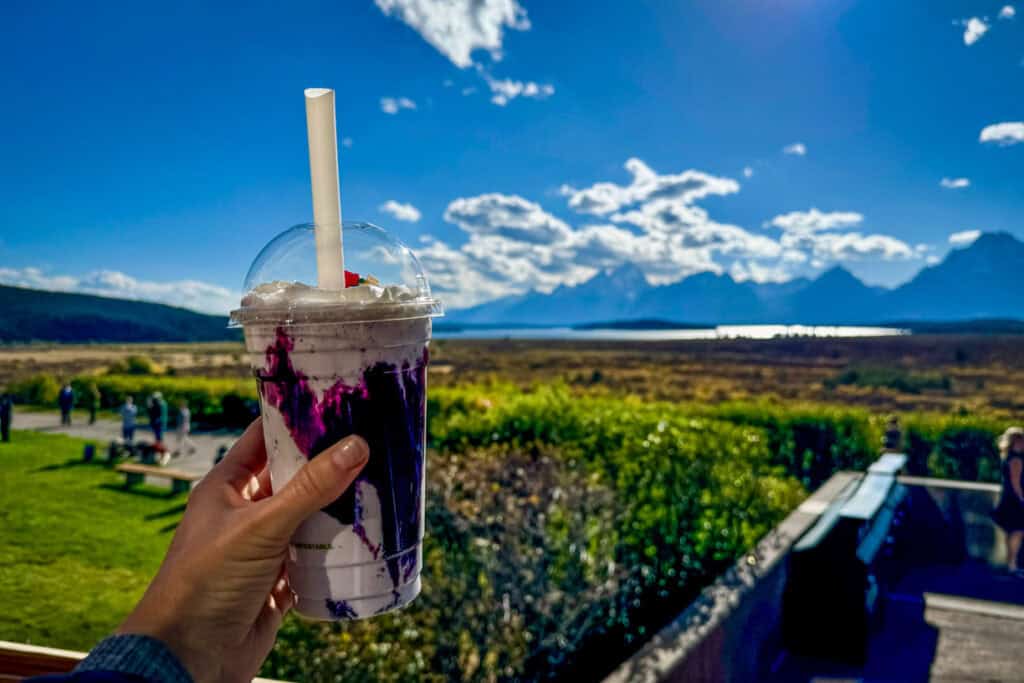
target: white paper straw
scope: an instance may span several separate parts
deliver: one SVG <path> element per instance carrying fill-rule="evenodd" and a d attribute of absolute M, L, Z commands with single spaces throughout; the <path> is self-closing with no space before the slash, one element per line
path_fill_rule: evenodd
<path fill-rule="evenodd" d="M 318 286 L 326 290 L 340 290 L 344 288 L 343 247 L 341 233 L 341 217 L 335 107 L 335 94 L 332 89 L 310 88 L 305 90 L 306 113 L 317 260 Z"/>

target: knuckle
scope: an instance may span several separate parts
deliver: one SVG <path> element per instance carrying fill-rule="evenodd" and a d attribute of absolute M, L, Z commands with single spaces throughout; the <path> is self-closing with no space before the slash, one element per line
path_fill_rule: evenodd
<path fill-rule="evenodd" d="M 312 473 L 311 469 L 308 465 L 298 471 L 294 477 L 290 485 L 293 490 L 293 495 L 297 495 L 305 498 L 319 498 L 323 493 L 323 488 Z"/>

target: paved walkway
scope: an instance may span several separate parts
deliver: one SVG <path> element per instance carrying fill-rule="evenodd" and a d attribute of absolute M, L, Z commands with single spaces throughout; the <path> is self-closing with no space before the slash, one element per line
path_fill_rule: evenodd
<path fill-rule="evenodd" d="M 119 421 L 100 418 L 92 425 L 76 411 L 71 426 L 61 426 L 59 413 L 18 411 L 15 415 L 13 428 L 50 433 L 59 433 L 81 438 L 97 441 L 97 457 L 105 458 L 108 443 L 121 438 L 121 425 Z M 196 448 L 194 453 L 173 458 L 168 466 L 203 476 L 212 466 L 218 449 L 223 445 L 230 445 L 241 433 L 223 430 L 215 432 L 201 432 L 192 434 L 191 438 Z M 139 423 L 135 435 L 136 442 L 153 442 L 153 436 L 149 427 Z M 177 443 L 177 433 L 172 431 L 164 435 L 164 444 L 173 451 Z M 147 484 L 169 488 L 171 483 L 163 478 L 146 479 Z"/>

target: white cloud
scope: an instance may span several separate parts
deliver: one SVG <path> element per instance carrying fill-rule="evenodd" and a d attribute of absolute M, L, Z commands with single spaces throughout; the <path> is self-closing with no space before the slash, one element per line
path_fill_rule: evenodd
<path fill-rule="evenodd" d="M 478 88 L 470 86 L 471 87 L 466 87 L 461 90 L 461 95 L 466 96 L 476 93 Z"/>
<path fill-rule="evenodd" d="M 353 145 L 353 139 L 350 137 L 343 137 L 341 140 L 341 145 L 345 148 L 351 148 Z"/>
<path fill-rule="evenodd" d="M 407 203 L 401 203 L 394 200 L 387 200 L 384 204 L 380 205 L 379 210 L 389 214 L 398 220 L 415 223 L 419 221 L 421 217 L 421 213 L 414 205 Z"/>
<path fill-rule="evenodd" d="M 1015 17 L 1016 13 L 1014 6 L 1010 5 L 1004 5 L 1001 9 L 998 15 L 999 19 L 1012 19 Z"/>
<path fill-rule="evenodd" d="M 970 183 L 969 179 L 961 177 L 957 178 L 953 178 L 943 177 L 940 182 L 940 186 L 947 189 L 960 189 L 968 187 Z"/>
<path fill-rule="evenodd" d="M 626 186 L 608 182 L 600 182 L 581 190 L 565 185 L 561 186 L 560 193 L 569 198 L 569 206 L 578 212 L 596 215 L 607 215 L 624 207 L 651 199 L 676 199 L 686 205 L 710 195 L 729 195 L 740 191 L 739 183 L 729 178 L 715 176 L 693 169 L 677 174 L 659 175 L 638 158 L 630 158 L 625 164 L 625 168 L 633 177 L 632 182 Z"/>
<path fill-rule="evenodd" d="M 415 102 L 407 97 L 382 97 L 380 100 L 380 107 L 383 112 L 390 115 L 396 115 L 401 109 L 415 110 L 417 107 Z"/>
<path fill-rule="evenodd" d="M 520 97 L 542 100 L 554 94 L 555 90 L 552 84 L 539 84 L 532 81 L 520 81 L 508 79 L 496 79 L 485 73 L 484 77 L 492 93 L 491 102 L 499 106 L 504 106 L 513 99 Z"/>
<path fill-rule="evenodd" d="M 459 68 L 466 68 L 474 63 L 472 53 L 477 49 L 487 50 L 495 61 L 501 60 L 504 29 L 525 31 L 530 29 L 530 23 L 525 9 L 515 0 L 375 0 L 376 5 L 384 14 L 398 18 L 417 32 L 426 41 Z"/>
<path fill-rule="evenodd" d="M 1011 145 L 1024 142 L 1024 122 L 1003 122 L 987 126 L 980 132 L 979 141 L 983 143 L 994 143 L 1003 146 Z"/>
<path fill-rule="evenodd" d="M 949 235 L 948 240 L 949 244 L 955 247 L 960 247 L 967 246 L 971 244 L 980 237 L 982 231 L 975 229 L 973 230 L 967 230 L 953 233 Z"/>
<path fill-rule="evenodd" d="M 754 171 L 752 167 L 747 166 L 743 168 L 742 173 L 744 177 L 749 179 L 754 175 Z"/>
<path fill-rule="evenodd" d="M 796 211 L 776 216 L 765 225 L 776 227 L 786 232 L 799 233 L 806 233 L 851 227 L 860 224 L 863 220 L 863 215 L 856 212 L 823 212 L 815 208 L 805 211 Z"/>
<path fill-rule="evenodd" d="M 809 253 L 813 263 L 818 267 L 824 263 L 838 261 L 857 261 L 872 258 L 878 258 L 886 261 L 909 260 L 920 258 L 922 254 L 919 250 L 894 237 L 878 234 L 864 235 L 856 232 L 840 233 L 791 232 L 783 235 L 781 241 L 783 247 Z"/>
<path fill-rule="evenodd" d="M 375 0 L 376 5 L 385 15 L 396 17 L 413 29 L 425 40 L 460 69 L 475 66 L 480 76 L 487 82 L 492 94 L 491 101 L 500 107 L 518 97 L 545 99 L 554 93 L 554 85 L 526 80 L 498 79 L 491 76 L 485 63 L 474 58 L 474 50 L 486 50 L 494 62 L 501 61 L 505 30 L 528 31 L 531 25 L 526 11 L 517 0 Z M 462 95 L 474 93 L 476 88 L 462 88 Z M 453 87 L 453 81 L 448 79 L 443 82 L 444 87 Z M 397 113 L 398 109 L 392 106 L 386 112 Z"/>
<path fill-rule="evenodd" d="M 807 149 L 806 145 L 800 142 L 796 142 L 786 146 L 782 150 L 784 154 L 803 156 L 807 154 Z"/>
<path fill-rule="evenodd" d="M 751 281 L 758 283 L 777 282 L 785 282 L 791 279 L 791 275 L 787 269 L 779 265 L 766 265 L 753 261 L 735 261 L 729 269 L 730 276 L 738 282 Z"/>
<path fill-rule="evenodd" d="M 971 17 L 963 22 L 964 29 L 963 40 L 965 45 L 970 46 L 979 41 L 990 28 L 988 23 L 982 19 L 977 17 Z"/>
<path fill-rule="evenodd" d="M 239 304 L 242 294 L 220 286 L 193 280 L 159 282 L 140 280 L 118 271 L 106 270 L 97 270 L 80 277 L 67 275 L 50 275 L 37 268 L 28 267 L 22 269 L 0 268 L 0 282 L 5 284 L 46 290 L 74 292 L 108 297 L 157 302 L 214 314 L 225 314 Z"/>
<path fill-rule="evenodd" d="M 838 261 L 889 260 L 924 260 L 928 255 L 928 247 L 914 246 L 889 235 L 841 231 L 861 224 L 865 218 L 858 212 L 823 212 L 815 208 L 777 216 L 766 224 L 781 229 L 778 239 L 714 220 L 697 201 L 709 196 L 726 196 L 740 191 L 738 182 L 692 169 L 676 174 L 659 174 L 635 157 L 625 164 L 633 179 L 627 184 L 600 181 L 582 190 L 566 186 L 560 191 L 578 213 L 604 216 L 610 223 L 573 225 L 521 196 L 496 193 L 454 199 L 443 216 L 468 234 L 468 240 L 456 247 L 428 237 L 419 253 L 433 284 L 453 309 L 498 297 L 582 283 L 599 272 L 627 265 L 638 267 L 650 284 L 668 284 L 700 272 L 728 273 L 737 279 L 764 282 L 785 281 L 800 271 Z"/>
<path fill-rule="evenodd" d="M 539 205 L 516 195 L 506 195 L 499 193 L 491 193 L 469 198 L 459 198 L 449 204 L 444 214 L 445 219 L 471 234 L 495 234 L 528 243 L 547 244 L 556 243 L 567 239 L 571 229 L 565 222 L 543 210 Z"/>

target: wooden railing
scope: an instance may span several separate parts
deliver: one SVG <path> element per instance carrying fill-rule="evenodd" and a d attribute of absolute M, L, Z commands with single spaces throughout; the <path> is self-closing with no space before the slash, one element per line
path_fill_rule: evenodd
<path fill-rule="evenodd" d="M 84 653 L 10 642 L 0 640 L 0 681 L 19 681 L 26 677 L 55 673 L 64 673 L 70 671 L 86 655 Z"/>
<path fill-rule="evenodd" d="M 39 675 L 70 672 L 87 653 L 9 642 L 0 640 L 0 683 L 11 681 L 20 681 L 25 678 Z M 253 683 L 283 683 L 270 679 L 256 678 Z"/>

